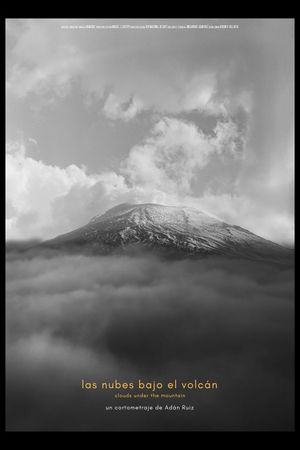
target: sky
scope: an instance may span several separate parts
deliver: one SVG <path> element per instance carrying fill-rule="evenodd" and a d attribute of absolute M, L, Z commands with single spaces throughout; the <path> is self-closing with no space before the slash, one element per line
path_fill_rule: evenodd
<path fill-rule="evenodd" d="M 282 245 L 294 246 L 294 21 L 290 19 L 234 19 L 230 20 L 184 19 L 105 20 L 11 19 L 6 21 L 6 178 L 7 220 L 6 235 L 8 240 L 47 239 L 84 225 L 93 217 L 120 203 L 127 202 L 194 206 Z"/>

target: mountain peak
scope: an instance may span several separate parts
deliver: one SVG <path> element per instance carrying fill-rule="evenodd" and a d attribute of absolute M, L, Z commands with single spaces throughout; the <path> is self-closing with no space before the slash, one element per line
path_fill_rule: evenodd
<path fill-rule="evenodd" d="M 127 251 L 133 248 L 170 252 L 174 255 L 187 256 L 221 255 L 234 257 L 263 259 L 267 258 L 276 259 L 279 253 L 290 254 L 288 250 L 276 244 L 262 238 L 241 227 L 228 224 L 211 215 L 192 207 L 180 206 L 173 206 L 150 203 L 135 204 L 123 203 L 113 207 L 102 214 L 94 216 L 87 225 L 49 241 L 45 244 L 57 247 L 72 248 L 77 246 L 91 248 L 97 253 L 108 254 Z"/>

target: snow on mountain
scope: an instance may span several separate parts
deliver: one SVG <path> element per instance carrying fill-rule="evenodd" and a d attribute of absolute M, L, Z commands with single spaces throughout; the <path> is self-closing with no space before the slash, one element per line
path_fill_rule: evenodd
<path fill-rule="evenodd" d="M 276 259 L 283 256 L 288 257 L 292 256 L 292 251 L 272 242 L 262 238 L 241 227 L 228 224 L 208 214 L 194 208 L 169 206 L 149 203 L 143 204 L 133 204 L 125 203 L 112 208 L 103 214 L 93 217 L 88 224 L 78 229 L 46 242 L 47 246 L 57 247 L 86 246 L 90 247 L 102 254 L 107 254 L 135 248 L 140 248 L 168 251 L 182 255 L 205 255 L 212 254 L 250 258 L 263 259 L 267 258 Z"/>

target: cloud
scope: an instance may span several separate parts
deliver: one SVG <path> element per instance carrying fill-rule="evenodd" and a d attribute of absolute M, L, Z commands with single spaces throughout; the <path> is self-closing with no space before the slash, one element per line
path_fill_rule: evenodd
<path fill-rule="evenodd" d="M 217 82 L 216 77 L 214 73 L 210 73 L 208 74 L 202 74 L 197 76 L 191 80 L 189 84 L 186 88 L 183 97 L 182 103 L 185 110 L 191 110 L 196 109 L 201 110 L 212 109 L 212 98 L 216 91 L 217 87 Z M 220 110 L 217 112 L 220 113 Z"/>
<path fill-rule="evenodd" d="M 44 96 L 44 106 L 69 94 L 76 81 L 88 98 L 98 101 L 109 91 L 103 110 L 107 117 L 113 120 L 119 119 L 129 121 L 143 109 L 157 111 L 163 114 L 178 113 L 196 110 L 200 113 L 219 116 L 229 116 L 239 108 L 249 111 L 250 102 L 245 100 L 245 91 L 251 97 L 250 88 L 236 86 L 233 91 L 231 84 L 237 70 L 232 64 L 228 67 L 228 63 L 220 52 L 220 63 L 211 62 L 207 56 L 203 59 L 196 34 L 184 36 L 173 32 L 173 40 L 153 35 L 149 38 L 143 31 L 114 33 L 105 31 L 83 32 L 61 29 L 61 26 L 75 21 L 61 20 L 31 20 L 7 21 L 7 33 L 10 38 L 7 78 L 7 89 L 9 94 L 20 99 L 31 97 L 32 102 L 42 103 L 38 96 Z M 219 73 L 226 73 L 227 77 L 220 77 Z M 173 54 L 175 47 L 179 55 Z"/>
<path fill-rule="evenodd" d="M 56 96 L 61 97 L 65 96 L 69 91 L 71 82 L 82 73 L 84 65 L 84 56 L 78 47 L 63 39 L 61 35 L 57 32 L 57 28 L 52 21 L 45 21 L 34 20 L 19 22 L 17 27 L 15 21 L 7 21 L 7 32 L 10 37 L 11 32 L 15 39 L 10 53 L 13 63 L 8 63 L 7 86 L 8 92 L 13 91 L 15 96 L 20 98 L 24 98 L 30 94 L 51 95 L 52 99 Z"/>
<path fill-rule="evenodd" d="M 164 261 L 151 256 L 115 257 L 69 256 L 54 252 L 50 255 L 39 251 L 22 251 L 12 244 L 7 253 L 7 428 L 14 431 L 75 430 L 93 431 L 102 430 L 168 430 L 287 431 L 293 428 L 293 395 L 292 391 L 293 353 L 293 271 L 289 268 L 280 268 L 269 264 L 211 258 L 199 261 Z M 165 414 L 161 415 L 104 414 L 104 404 L 121 403 L 111 398 L 111 394 L 84 392 L 79 389 L 80 378 L 99 380 L 135 380 L 142 378 L 149 380 L 192 379 L 214 379 L 220 384 L 220 390 L 215 393 L 195 393 L 188 395 L 186 402 L 197 406 L 195 414 L 186 416 Z"/>
<path fill-rule="evenodd" d="M 27 155 L 25 145 L 20 142 L 9 142 L 7 147 L 6 164 L 7 234 L 9 239 L 22 239 L 52 237 L 63 232 L 67 232 L 89 221 L 91 217 L 115 204 L 127 201 L 151 201 L 162 197 L 166 203 L 171 200 L 179 202 L 183 195 L 191 194 L 191 184 L 198 170 L 207 164 L 212 153 L 235 153 L 235 144 L 238 134 L 234 125 L 229 122 L 216 126 L 215 136 L 206 136 L 195 125 L 174 119 L 164 118 L 155 124 L 152 134 L 143 145 L 135 146 L 124 161 L 119 173 L 113 171 L 88 174 L 86 168 L 73 164 L 64 168 L 50 165 Z"/>
<path fill-rule="evenodd" d="M 180 196 L 189 194 L 193 195 L 192 190 L 192 182 L 199 175 L 199 171 L 208 164 L 212 155 L 217 154 L 238 155 L 238 145 L 237 141 L 241 138 L 236 126 L 233 122 L 229 121 L 221 123 L 217 123 L 212 136 L 206 135 L 192 123 L 172 118 L 165 117 L 157 122 L 152 131 L 152 135 L 146 139 L 142 145 L 137 145 L 130 150 L 128 158 L 127 157 L 120 172 L 128 177 L 131 186 L 144 186 L 146 190 L 159 190 L 168 194 L 174 193 Z"/>
<path fill-rule="evenodd" d="M 229 113 L 234 113 L 233 104 L 235 108 L 242 105 L 242 103 L 235 94 L 231 94 L 231 98 L 227 97 L 222 97 L 218 81 L 217 72 L 204 73 L 206 72 L 200 72 L 187 82 L 187 84 L 183 89 L 179 98 L 178 106 L 178 110 L 187 111 L 185 112 L 197 110 L 197 111 L 208 115 L 228 117 Z"/>
<path fill-rule="evenodd" d="M 81 222 L 89 220 L 95 209 L 95 200 L 97 195 L 98 202 L 109 205 L 113 200 L 115 190 L 120 197 L 122 192 L 126 192 L 126 187 L 122 176 L 119 176 L 112 172 L 97 174 L 88 174 L 84 167 L 80 168 L 73 164 L 63 168 L 45 164 L 41 160 L 37 160 L 26 155 L 25 145 L 17 142 L 9 143 L 6 158 L 6 198 L 7 208 L 6 212 L 7 238 L 14 239 L 43 238 L 47 236 L 53 236 L 60 234 L 63 230 L 68 231 Z"/>
<path fill-rule="evenodd" d="M 126 121 L 133 119 L 143 108 L 142 103 L 139 99 L 133 97 L 128 101 L 124 101 L 116 96 L 114 93 L 110 93 L 105 102 L 103 109 L 104 114 L 110 119 L 114 120 L 119 119 Z"/>
<path fill-rule="evenodd" d="M 281 209 L 277 212 L 272 203 L 266 204 L 263 198 L 254 197 L 245 191 L 234 194 L 224 194 L 220 193 L 216 194 L 207 189 L 197 203 L 192 197 L 188 201 L 192 206 L 200 203 L 203 209 L 209 211 L 214 211 L 214 214 L 223 220 L 233 224 L 237 224 L 265 238 L 281 244 L 288 247 L 292 247 L 294 240 L 294 224 L 293 213 L 287 209 Z"/>
<path fill-rule="evenodd" d="M 211 134 L 206 134 L 193 123 L 172 117 L 164 117 L 156 121 L 151 132 L 142 143 L 133 147 L 122 163 L 118 172 L 104 172 L 89 174 L 85 167 L 79 167 L 73 164 L 64 168 L 46 164 L 27 155 L 25 145 L 19 142 L 9 142 L 7 148 L 6 168 L 7 226 L 7 235 L 8 239 L 50 238 L 85 224 L 95 215 L 103 212 L 116 204 L 124 202 L 155 202 L 164 204 L 193 206 L 213 214 L 223 220 L 249 229 L 264 237 L 286 245 L 291 245 L 294 238 L 293 215 L 285 204 L 280 211 L 276 211 L 276 205 L 281 198 L 292 197 L 291 175 L 287 166 L 286 176 L 282 176 L 273 168 L 269 177 L 266 172 L 258 190 L 253 185 L 243 186 L 244 178 L 234 179 L 234 192 L 214 191 L 208 184 L 200 195 L 194 185 L 212 159 L 216 157 L 223 161 L 240 163 L 244 161 L 248 135 L 248 130 L 240 127 L 230 119 L 218 121 Z M 266 205 L 265 199 L 268 192 L 270 197 Z"/>
<path fill-rule="evenodd" d="M 29 136 L 28 141 L 36 146 L 38 145 L 38 143 L 34 138 L 30 137 Z"/>
<path fill-rule="evenodd" d="M 184 204 L 202 208 L 215 208 L 208 212 L 283 244 L 293 245 L 294 141 L 293 24 L 292 20 L 241 20 L 238 35 L 227 30 L 214 32 L 193 31 L 185 33 L 180 30 L 152 32 L 137 30 L 126 31 L 82 30 L 61 29 L 61 25 L 86 24 L 86 20 L 7 20 L 7 90 L 8 102 L 24 105 L 29 108 L 60 105 L 60 100 L 69 95 L 71 99 L 78 91 L 109 118 L 132 126 L 136 117 L 143 111 L 149 120 L 156 122 L 150 134 L 130 148 L 120 167 L 111 172 L 101 181 L 102 173 L 95 175 L 98 181 L 91 185 L 94 175 L 86 175 L 86 182 L 76 183 L 66 189 L 65 182 L 55 182 L 56 190 L 50 200 L 45 196 L 45 206 L 33 196 L 33 204 L 25 191 L 14 187 L 13 200 L 8 199 L 8 234 L 10 238 L 51 235 L 79 226 L 92 216 L 121 201 L 153 201 L 170 204 Z M 38 194 L 41 179 L 36 181 L 35 196 L 40 197 L 45 190 L 44 185 Z M 14 158 L 16 172 L 22 181 L 21 167 Z M 39 229 L 42 213 L 47 218 Z M 73 165 L 78 177 L 82 169 Z M 65 218 L 68 213 L 73 217 L 71 222 Z M 81 206 L 76 219 L 77 202 Z M 30 166 L 27 154 L 27 175 Z M 38 136 L 39 143 L 42 151 L 42 140 Z M 85 203 L 81 194 L 89 198 Z M 23 209 L 22 220 L 17 219 Z M 70 147 L 66 153 L 73 155 Z M 177 142 L 172 137 L 173 132 Z"/>

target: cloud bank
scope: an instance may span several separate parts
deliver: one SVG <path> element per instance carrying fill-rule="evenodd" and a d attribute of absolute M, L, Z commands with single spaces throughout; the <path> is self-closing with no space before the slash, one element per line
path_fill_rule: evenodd
<path fill-rule="evenodd" d="M 263 431 L 290 431 L 293 424 L 293 270 L 260 263 L 209 258 L 201 261 L 175 261 L 166 263 L 154 257 L 118 257 L 66 256 L 56 253 L 50 254 L 22 252 L 12 244 L 7 254 L 7 425 L 9 430 L 58 431 L 132 430 Z M 166 413 L 153 415 L 125 413 L 104 413 L 105 404 L 125 404 L 104 393 L 79 390 L 81 378 L 88 380 L 136 380 L 205 379 L 218 381 L 220 387 L 218 391 L 191 393 L 184 401 L 197 406 L 195 413 L 187 415 Z M 172 400 L 171 404 L 181 404 L 183 400 Z"/>

